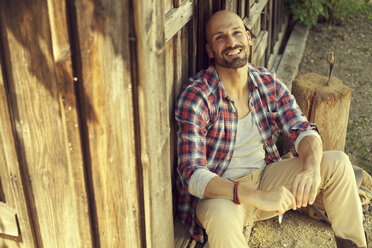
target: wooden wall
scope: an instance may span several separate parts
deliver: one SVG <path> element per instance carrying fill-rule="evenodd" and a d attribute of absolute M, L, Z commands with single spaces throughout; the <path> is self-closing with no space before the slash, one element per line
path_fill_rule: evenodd
<path fill-rule="evenodd" d="M 284 23 L 283 12 L 283 1 L 263 0 L 256 1 L 248 0 L 183 0 L 146 1 L 142 0 L 77 0 L 71 1 L 49 0 L 20 1 L 16 0 L 2 0 L 0 4 L 0 159 L 0 247 L 173 247 L 175 240 L 172 188 L 175 173 L 176 151 L 175 128 L 173 108 L 181 83 L 198 70 L 209 65 L 205 50 L 204 26 L 206 21 L 213 12 L 220 9 L 230 9 L 239 14 L 256 38 L 251 62 L 270 67 L 280 40 L 279 32 Z"/>

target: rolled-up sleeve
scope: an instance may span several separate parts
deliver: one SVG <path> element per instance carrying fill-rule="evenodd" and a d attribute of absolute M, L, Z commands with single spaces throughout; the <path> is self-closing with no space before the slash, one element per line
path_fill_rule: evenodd
<path fill-rule="evenodd" d="M 206 127 L 209 120 L 209 112 L 208 103 L 202 91 L 192 86 L 188 86 L 181 90 L 176 106 L 175 113 L 175 117 L 177 124 L 177 143 L 178 163 L 177 170 L 183 186 L 188 191 L 189 183 L 190 179 L 194 172 L 200 168 L 206 168 L 206 137 L 207 131 Z"/>
<path fill-rule="evenodd" d="M 294 96 L 290 93 L 285 85 L 274 75 L 274 78 L 276 82 L 276 100 L 277 124 L 280 129 L 288 136 L 290 141 L 292 145 L 291 150 L 292 153 L 297 156 L 296 147 L 296 141 L 303 132 L 302 138 L 308 135 L 316 135 L 313 133 L 318 133 L 317 127 L 312 123 L 310 123 L 302 112 L 295 100 Z"/>

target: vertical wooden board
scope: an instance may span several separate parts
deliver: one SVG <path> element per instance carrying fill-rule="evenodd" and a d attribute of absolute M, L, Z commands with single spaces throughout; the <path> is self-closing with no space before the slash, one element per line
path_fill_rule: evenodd
<path fill-rule="evenodd" d="M 171 137 L 170 143 L 171 165 L 172 170 L 171 175 L 174 175 L 175 173 L 173 169 L 176 165 L 177 140 L 176 139 L 176 125 L 174 115 L 174 110 L 175 102 L 179 92 L 179 90 L 183 82 L 184 82 L 192 75 L 189 75 L 189 65 L 191 62 L 189 59 L 189 48 L 188 44 L 189 38 L 188 36 L 192 34 L 188 32 L 191 24 L 186 24 L 174 38 L 172 46 L 174 50 L 173 53 L 173 65 L 171 65 L 174 70 L 173 78 L 171 86 L 171 93 L 169 96 L 170 127 Z M 167 72 L 167 78 L 169 77 Z"/>
<path fill-rule="evenodd" d="M 140 118 L 141 154 L 141 159 L 144 194 L 144 201 L 146 232 L 146 247 L 172 247 L 174 243 L 172 205 L 172 198 L 170 168 L 170 156 L 169 145 L 170 137 L 169 114 L 169 105 L 166 93 L 165 48 L 165 40 L 164 29 L 165 17 L 163 14 L 163 4 L 154 2 L 150 4 L 146 0 L 134 1 L 135 32 L 137 37 L 138 73 L 138 96 L 139 106 L 138 113 Z"/>
<path fill-rule="evenodd" d="M 250 1 L 248 0 L 244 0 L 245 2 L 245 17 L 249 18 L 250 16 Z"/>
<path fill-rule="evenodd" d="M 206 43 L 205 26 L 208 20 L 212 14 L 213 7 L 215 6 L 212 1 L 198 1 L 198 10 L 197 35 L 198 39 L 197 46 L 197 70 L 200 70 L 206 68 L 209 64 L 209 59 L 207 55 L 205 47 Z"/>
<path fill-rule="evenodd" d="M 273 0 L 273 12 L 272 24 L 273 28 L 272 35 L 272 43 L 275 43 L 277 41 L 279 33 L 279 28 L 280 28 L 278 24 L 278 17 L 279 13 L 278 9 L 279 5 L 278 1 Z"/>
<path fill-rule="evenodd" d="M 274 47 L 272 43 L 272 19 L 273 13 L 272 8 L 273 4 L 273 0 L 269 0 L 268 3 L 267 9 L 268 13 L 268 21 L 267 25 L 268 37 L 268 44 L 267 57 L 267 61 L 270 55 L 273 51 L 273 47 Z"/>
<path fill-rule="evenodd" d="M 242 19 L 244 18 L 246 14 L 245 15 L 246 5 L 246 0 L 238 0 L 238 14 L 241 18 Z"/>
<path fill-rule="evenodd" d="M 189 53 L 188 57 L 192 59 L 187 63 L 190 65 L 188 75 L 190 75 L 190 76 L 196 72 L 198 57 L 197 58 L 198 44 L 198 17 L 197 13 L 194 13 L 193 18 L 190 23 L 189 25 L 189 29 L 185 31 L 188 35 L 188 41 L 187 41 L 190 46 L 188 49 Z M 194 11 L 196 8 L 196 6 L 194 6 Z"/>
<path fill-rule="evenodd" d="M 261 30 L 261 18 L 257 18 L 257 19 L 252 28 L 251 27 L 251 32 L 257 37 L 259 34 Z"/>
<path fill-rule="evenodd" d="M 90 162 L 89 166 L 90 178 L 94 199 L 95 216 L 97 224 L 94 231 L 99 237 L 100 247 L 143 247 L 141 240 L 141 230 L 139 196 L 140 185 L 138 181 L 135 154 L 135 144 L 132 93 L 132 79 L 131 74 L 129 38 L 131 20 L 128 6 L 129 1 L 114 1 L 105 0 L 100 2 L 85 0 L 75 1 L 79 45 L 81 58 L 81 75 L 80 88 L 83 118 L 86 130 L 86 153 Z"/>
<path fill-rule="evenodd" d="M 24 246 L 19 242 L 16 240 L 14 240 L 4 239 L 0 237 L 0 247 L 5 248 L 16 248 L 27 247 L 29 246 Z M 33 247 L 32 245 L 31 247 Z"/>
<path fill-rule="evenodd" d="M 239 0 L 224 0 L 224 7 L 223 7 L 224 9 L 232 11 L 236 13 L 237 12 L 237 8 L 238 4 L 237 1 Z"/>
<path fill-rule="evenodd" d="M 38 244 L 41 247 L 91 247 L 88 209 L 85 194 L 85 188 L 81 165 L 75 163 L 71 159 L 70 149 L 76 148 L 69 145 L 66 135 L 66 124 L 63 116 L 64 112 L 61 105 L 60 90 L 61 84 L 72 84 L 73 82 L 65 82 L 56 75 L 54 64 L 47 1 L 40 0 L 20 4 L 14 1 L 2 1 L 0 6 L 6 42 L 4 50 L 7 69 L 7 75 L 11 97 L 11 107 L 14 114 L 15 127 L 21 167 L 24 172 L 25 185 Z M 78 129 L 72 134 L 78 137 L 80 136 Z M 72 109 L 76 109 L 76 106 L 68 106 Z M 81 173 L 75 174 L 79 168 Z M 67 15 L 63 11 L 60 15 Z"/>
<path fill-rule="evenodd" d="M 170 124 L 170 137 L 171 135 L 170 144 L 170 157 L 171 173 L 172 176 L 174 172 L 173 170 L 172 161 L 174 157 L 176 152 L 176 148 L 173 137 L 175 136 L 175 131 L 172 124 L 173 116 L 173 110 L 172 112 L 173 106 L 172 107 L 173 94 L 174 94 L 172 90 L 174 83 L 177 77 L 177 70 L 176 72 L 177 66 L 177 46 L 179 38 L 179 34 L 176 34 L 172 39 L 167 42 L 165 46 L 166 56 L 165 62 L 166 78 L 166 89 L 167 101 L 169 105 L 168 107 Z"/>
<path fill-rule="evenodd" d="M 180 7 L 182 0 L 173 0 L 174 4 L 175 9 L 176 8 Z M 191 1 L 193 0 L 188 0 Z"/>
<path fill-rule="evenodd" d="M 88 202 L 88 194 L 86 190 L 85 172 L 83 158 L 83 154 L 78 113 L 77 102 L 74 83 L 79 83 L 78 79 L 73 77 L 70 42 L 69 37 L 68 22 L 73 20 L 67 20 L 67 10 L 65 1 L 53 0 L 47 0 L 48 4 L 48 10 L 50 25 L 52 46 L 54 65 L 59 90 L 58 94 L 65 141 L 67 149 L 67 160 L 70 168 L 69 175 L 73 180 L 75 186 L 70 193 L 72 199 L 71 206 L 76 209 L 80 209 L 82 212 L 73 217 L 67 216 L 65 218 L 76 218 L 75 222 L 79 222 L 84 228 L 78 229 L 76 234 L 81 238 L 81 247 L 92 247 L 92 237 L 91 226 Z"/>
<path fill-rule="evenodd" d="M 175 86 L 174 88 L 175 92 L 175 96 L 177 96 L 182 83 L 192 76 L 190 73 L 190 68 L 193 62 L 194 61 L 198 59 L 192 55 L 194 54 L 188 52 L 191 50 L 195 50 L 196 46 L 195 47 L 194 43 L 189 43 L 190 38 L 188 37 L 193 33 L 188 31 L 193 29 L 193 23 L 190 22 L 190 23 L 185 26 L 181 31 L 181 47 L 180 49 L 182 66 L 181 71 L 181 79 L 177 82 L 175 82 Z"/>
<path fill-rule="evenodd" d="M 19 164 L 16 149 L 11 118 L 9 113 L 9 109 L 6 92 L 5 81 L 2 70 L 2 61 L 0 60 L 0 114 L 1 118 L 0 123 L 0 162 L 1 166 L 0 173 L 0 180 L 4 201 L 8 207 L 13 208 L 17 214 L 18 223 L 22 240 L 17 239 L 13 241 L 10 241 L 5 238 L 0 236 L 0 247 L 35 247 L 35 240 L 32 231 L 31 220 L 28 214 L 27 205 L 22 182 L 22 178 Z M 0 51 L 0 58 L 2 57 L 2 51 Z M 12 246 L 9 242 L 14 243 Z"/>
<path fill-rule="evenodd" d="M 160 0 L 164 2 L 164 14 L 165 14 L 173 8 L 177 6 L 174 5 L 174 1 L 178 1 L 176 0 Z"/>

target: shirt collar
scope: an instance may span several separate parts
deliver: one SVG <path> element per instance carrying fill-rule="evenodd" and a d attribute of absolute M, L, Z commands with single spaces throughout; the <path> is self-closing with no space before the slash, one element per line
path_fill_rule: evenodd
<path fill-rule="evenodd" d="M 248 67 L 248 72 L 249 84 L 255 86 L 253 87 L 258 88 L 257 79 L 253 72 L 255 71 L 255 70 L 251 64 L 249 62 Z"/>

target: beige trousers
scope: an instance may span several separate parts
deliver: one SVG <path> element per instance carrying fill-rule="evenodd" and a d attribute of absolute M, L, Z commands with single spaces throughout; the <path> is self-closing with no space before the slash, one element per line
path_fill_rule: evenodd
<path fill-rule="evenodd" d="M 363 226 L 363 218 L 362 209 L 357 189 L 354 173 L 348 157 L 345 153 L 337 151 L 324 152 L 321 164 L 321 182 L 318 192 L 317 199 L 314 204 L 322 203 L 320 207 L 326 210 L 328 217 L 332 224 L 332 228 L 336 236 L 354 241 L 360 247 L 366 247 L 366 243 Z M 224 247 L 232 247 L 236 248 L 248 246 L 243 234 L 243 227 L 257 221 L 267 219 L 278 215 L 274 212 L 261 211 L 250 205 L 236 205 L 232 201 L 224 199 L 205 199 L 199 201 L 197 205 L 196 212 L 198 220 L 205 229 L 208 236 L 208 241 L 211 248 Z M 302 171 L 301 161 L 297 158 L 282 160 L 267 166 L 265 170 L 258 170 L 236 180 L 241 183 L 252 188 L 258 189 L 260 180 L 260 175 L 262 174 L 261 190 L 268 190 L 283 185 L 289 190 L 296 175 Z"/>

